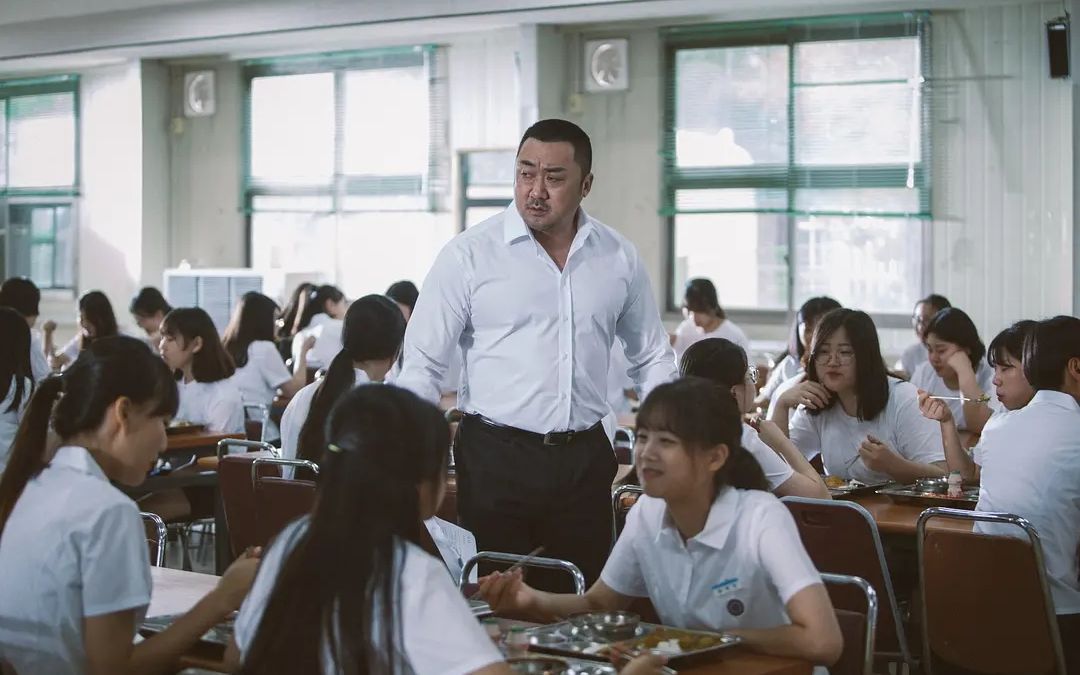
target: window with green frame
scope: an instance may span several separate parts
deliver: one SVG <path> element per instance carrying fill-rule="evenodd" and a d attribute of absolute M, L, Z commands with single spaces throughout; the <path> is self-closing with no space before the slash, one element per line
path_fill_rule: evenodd
<path fill-rule="evenodd" d="M 712 278 L 725 308 L 790 312 L 811 296 L 830 295 L 846 305 L 877 314 L 905 314 L 927 287 L 930 202 L 930 141 L 924 76 L 929 72 L 928 17 L 923 12 L 678 28 L 665 31 L 667 84 L 664 145 L 664 214 L 668 216 L 670 252 L 668 282 L 669 310 L 679 308 L 684 282 L 693 277 Z"/>
<path fill-rule="evenodd" d="M 0 82 L 0 277 L 28 276 L 41 288 L 74 289 L 76 260 L 74 202 L 79 189 L 78 78 L 73 75 Z"/>
<path fill-rule="evenodd" d="M 252 61 L 245 65 L 246 105 L 244 202 L 249 222 L 249 263 L 255 267 L 324 272 L 330 281 L 348 275 L 349 261 L 343 261 L 338 249 L 353 247 L 346 243 L 373 224 L 372 219 L 386 213 L 380 224 L 402 222 L 408 214 L 447 210 L 450 165 L 444 51 L 433 45 Z M 369 269 L 383 265 L 390 268 L 392 260 L 373 260 Z M 361 281 L 367 285 L 383 278 L 375 272 Z M 418 233 L 400 233 L 403 238 L 426 236 L 421 226 Z"/>

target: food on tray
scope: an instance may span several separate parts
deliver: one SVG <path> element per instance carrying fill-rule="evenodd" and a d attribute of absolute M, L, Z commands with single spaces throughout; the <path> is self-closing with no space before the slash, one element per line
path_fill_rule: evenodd
<path fill-rule="evenodd" d="M 847 480 L 835 475 L 825 476 L 825 483 L 827 487 L 832 488 L 839 488 L 843 487 L 847 485 Z"/>
<path fill-rule="evenodd" d="M 670 655 L 713 648 L 723 644 L 722 636 L 694 633 L 667 628 L 660 628 L 643 637 L 624 644 L 632 648 L 643 649 L 659 651 Z"/>

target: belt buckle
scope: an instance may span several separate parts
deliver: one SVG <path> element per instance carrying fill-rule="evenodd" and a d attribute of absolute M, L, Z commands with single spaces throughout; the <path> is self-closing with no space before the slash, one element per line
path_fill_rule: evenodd
<path fill-rule="evenodd" d="M 569 444 L 576 433 L 572 430 L 568 430 L 566 431 L 545 433 L 543 437 L 543 444 L 546 446 L 557 446 Z"/>

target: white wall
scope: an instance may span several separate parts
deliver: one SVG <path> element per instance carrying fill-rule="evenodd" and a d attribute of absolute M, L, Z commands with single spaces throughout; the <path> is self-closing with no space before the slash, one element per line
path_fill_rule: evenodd
<path fill-rule="evenodd" d="M 986 339 L 1013 321 L 1073 311 L 1073 205 L 1072 88 L 1069 80 L 1051 80 L 1048 76 L 1044 21 L 1061 14 L 1059 2 L 1039 5 L 1000 7 L 936 15 L 933 32 L 936 108 L 934 114 L 935 165 L 933 271 L 935 289 L 970 313 Z"/>

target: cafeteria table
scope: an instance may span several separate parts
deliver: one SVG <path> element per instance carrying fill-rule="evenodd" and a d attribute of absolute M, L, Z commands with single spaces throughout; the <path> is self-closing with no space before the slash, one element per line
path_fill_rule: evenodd
<path fill-rule="evenodd" d="M 879 531 L 884 535 L 915 536 L 918 519 L 922 512 L 930 506 L 908 503 L 896 503 L 888 496 L 875 494 L 853 496 L 850 500 L 861 505 L 871 514 L 878 526 Z M 970 531 L 972 522 L 942 519 L 930 520 L 929 526 Z"/>
<path fill-rule="evenodd" d="M 153 585 L 151 601 L 147 614 L 147 619 L 186 612 L 215 587 L 219 577 L 197 573 L 156 567 L 151 570 Z M 736 647 L 721 660 L 679 670 L 680 675 L 809 675 L 812 671 L 810 664 L 797 660 L 759 655 Z M 181 660 L 181 667 L 197 667 L 213 671 L 221 668 L 224 651 L 220 645 L 198 643 Z"/>

